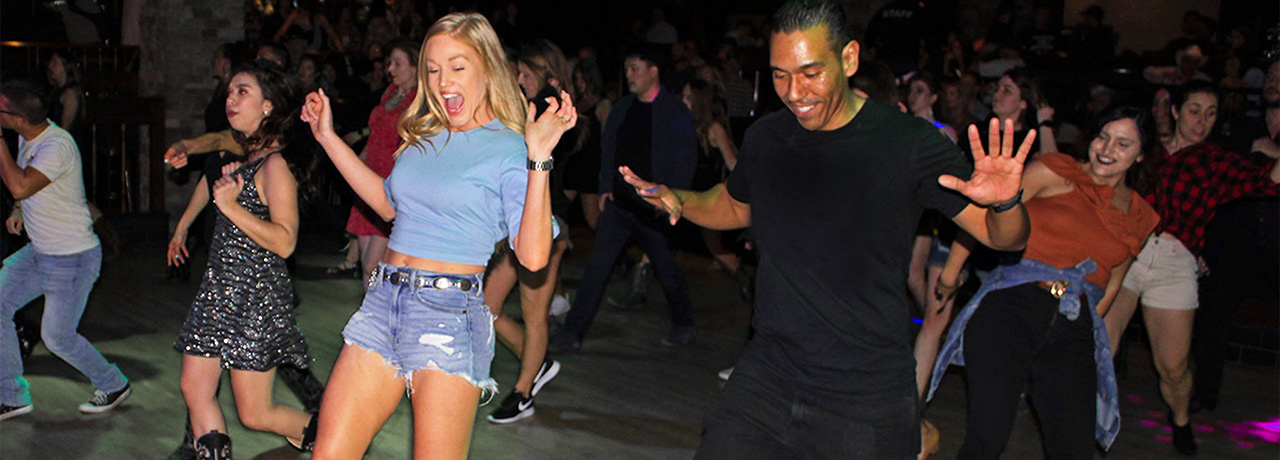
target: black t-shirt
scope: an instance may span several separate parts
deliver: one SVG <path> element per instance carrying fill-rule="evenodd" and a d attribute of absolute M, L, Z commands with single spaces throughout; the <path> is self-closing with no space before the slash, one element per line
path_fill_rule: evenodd
<path fill-rule="evenodd" d="M 618 128 L 615 166 L 628 166 L 640 177 L 652 177 L 652 155 L 651 150 L 653 131 L 653 104 L 643 102 L 637 99 L 631 104 Z M 620 174 L 614 174 L 614 203 L 633 212 L 653 212 L 653 207 L 644 202 L 629 184 L 625 183 Z"/>
<path fill-rule="evenodd" d="M 901 393 L 904 386 L 914 392 L 914 364 L 906 282 L 914 230 L 925 208 L 936 209 L 951 218 L 969 203 L 966 198 L 937 184 L 937 176 L 945 173 L 968 179 L 972 169 L 949 140 L 928 123 L 869 100 L 851 122 L 835 131 L 807 131 L 786 110 L 764 117 L 747 131 L 740 161 L 726 182 L 731 197 L 749 204 L 759 253 L 753 343 L 747 348 L 786 376 L 793 376 L 802 385 L 843 394 L 870 395 Z"/>

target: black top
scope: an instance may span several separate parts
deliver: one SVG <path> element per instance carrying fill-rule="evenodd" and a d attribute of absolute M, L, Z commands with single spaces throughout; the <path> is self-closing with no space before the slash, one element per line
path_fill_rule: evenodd
<path fill-rule="evenodd" d="M 637 100 L 630 107 L 618 127 L 616 158 L 615 165 L 620 166 L 629 166 L 634 173 L 643 178 L 653 177 L 651 149 L 653 126 L 652 104 Z M 630 185 L 625 183 L 620 174 L 614 174 L 614 202 L 622 208 L 635 212 L 646 212 L 654 210 L 651 206 L 644 202 Z"/>
<path fill-rule="evenodd" d="M 906 282 L 914 230 L 925 208 L 936 209 L 951 218 L 970 202 L 965 198 L 936 184 L 943 172 L 967 179 L 973 167 L 962 159 L 955 146 L 929 123 L 869 100 L 850 123 L 834 131 L 807 131 L 790 112 L 778 112 L 762 118 L 747 131 L 740 161 L 726 182 L 729 193 L 736 199 L 751 205 L 751 217 L 759 254 L 755 311 L 752 323 L 756 333 L 748 349 L 782 374 L 802 385 L 848 395 L 914 394 L 914 364 Z"/>
<path fill-rule="evenodd" d="M 231 128 L 225 112 L 226 108 L 227 89 L 225 84 L 219 81 L 218 85 L 214 90 L 209 101 L 204 110 L 205 133 L 225 131 Z"/>

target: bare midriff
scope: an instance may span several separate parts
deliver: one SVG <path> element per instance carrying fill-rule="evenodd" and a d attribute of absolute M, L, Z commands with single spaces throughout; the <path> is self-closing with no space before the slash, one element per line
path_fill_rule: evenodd
<path fill-rule="evenodd" d="M 482 273 L 486 268 L 482 265 L 476 265 L 434 260 L 407 255 L 387 248 L 382 258 L 382 262 L 389 265 L 400 266 L 446 274 L 469 275 Z"/>

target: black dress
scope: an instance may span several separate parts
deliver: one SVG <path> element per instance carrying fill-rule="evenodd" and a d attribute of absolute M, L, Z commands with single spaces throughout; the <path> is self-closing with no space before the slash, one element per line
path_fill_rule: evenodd
<path fill-rule="evenodd" d="M 257 244 L 219 210 L 217 214 L 208 269 L 174 347 L 183 353 L 200 356 L 220 358 L 222 366 L 227 369 L 265 371 L 285 362 L 304 369 L 309 365 L 308 346 L 298 327 L 294 313 L 294 292 L 285 259 Z M 262 203 L 253 177 L 268 156 L 264 156 L 243 166 L 234 173 L 243 177 L 245 185 L 237 199 L 240 205 L 258 218 L 268 219 L 268 207 Z"/>

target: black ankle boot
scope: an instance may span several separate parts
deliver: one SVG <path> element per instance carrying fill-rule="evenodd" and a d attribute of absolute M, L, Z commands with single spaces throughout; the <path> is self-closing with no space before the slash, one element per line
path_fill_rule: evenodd
<path fill-rule="evenodd" d="M 1179 426 L 1175 424 L 1173 413 L 1171 411 L 1168 415 L 1168 421 L 1171 427 L 1172 443 L 1177 452 L 1185 456 L 1195 456 L 1198 452 L 1198 448 L 1195 442 L 1194 431 L 1190 422 L 1185 425 Z"/>
<path fill-rule="evenodd" d="M 302 452 L 313 452 L 318 430 L 318 414 L 311 417 L 304 428 L 303 437 L 300 443 L 295 444 L 293 440 L 286 438 L 294 448 Z"/>
<path fill-rule="evenodd" d="M 196 458 L 200 460 L 232 460 L 231 445 L 231 439 L 226 434 L 220 433 L 215 430 L 201 436 L 195 443 Z"/>
<path fill-rule="evenodd" d="M 286 385 L 303 404 L 306 412 L 313 414 L 318 413 L 322 399 L 324 387 L 309 369 L 302 369 L 290 364 L 285 364 L 277 367 L 277 372 Z"/>

